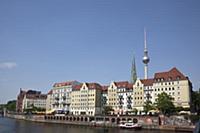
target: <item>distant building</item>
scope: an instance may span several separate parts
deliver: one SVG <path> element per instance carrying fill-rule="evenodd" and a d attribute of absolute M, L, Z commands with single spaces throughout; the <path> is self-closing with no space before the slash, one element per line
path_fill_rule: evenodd
<path fill-rule="evenodd" d="M 17 98 L 17 102 L 16 106 L 17 112 L 22 112 L 26 109 L 30 109 L 34 107 L 44 109 L 46 109 L 46 101 L 47 95 L 43 94 L 40 93 L 42 92 L 33 90 L 24 91 L 21 89 L 20 88 L 20 93 Z"/>
<path fill-rule="evenodd" d="M 32 90 L 28 90 L 25 95 L 23 101 L 23 110 L 26 109 L 30 109 L 34 107 L 40 108 L 42 109 L 46 109 L 46 101 L 47 95 L 45 94 L 41 94 L 41 92 L 39 91 Z"/>
<path fill-rule="evenodd" d="M 83 83 L 83 84 L 75 86 L 74 87 L 71 94 L 71 113 L 74 115 L 90 115 L 92 116 L 97 115 L 102 113 L 101 106 L 102 108 L 102 86 L 100 84 L 96 83 Z"/>
<path fill-rule="evenodd" d="M 16 111 L 19 112 L 23 112 L 23 100 L 26 93 L 26 91 L 23 91 L 20 87 L 20 92 L 17 97 L 16 107 Z"/>

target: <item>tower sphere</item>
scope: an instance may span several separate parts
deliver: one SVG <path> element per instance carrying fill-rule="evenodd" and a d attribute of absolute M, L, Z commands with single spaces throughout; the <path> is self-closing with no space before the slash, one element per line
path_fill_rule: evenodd
<path fill-rule="evenodd" d="M 143 62 L 144 64 L 148 64 L 150 60 L 151 59 L 147 56 L 144 56 L 143 58 Z"/>

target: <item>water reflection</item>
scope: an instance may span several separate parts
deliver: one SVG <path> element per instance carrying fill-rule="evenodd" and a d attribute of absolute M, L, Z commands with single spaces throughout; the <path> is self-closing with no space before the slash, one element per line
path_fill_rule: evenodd
<path fill-rule="evenodd" d="M 0 120 L 0 133 L 134 133 L 132 132 L 141 133 L 170 133 L 166 131 L 154 131 L 142 130 L 138 131 L 121 129 L 115 128 L 108 128 L 108 129 L 97 127 L 75 126 L 77 125 L 56 124 L 40 123 L 39 123 L 21 120 L 10 119 L 1 117 Z"/>

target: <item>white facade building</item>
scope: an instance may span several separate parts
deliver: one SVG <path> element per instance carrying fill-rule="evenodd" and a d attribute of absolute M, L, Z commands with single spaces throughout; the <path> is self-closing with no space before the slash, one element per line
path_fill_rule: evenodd
<path fill-rule="evenodd" d="M 47 95 L 43 94 L 40 93 L 42 92 L 30 90 L 29 91 L 28 90 L 24 96 L 23 101 L 23 107 L 22 105 L 23 109 L 22 107 L 23 111 L 25 109 L 30 109 L 34 107 L 40 108 L 42 109 L 46 109 L 46 101 Z"/>
<path fill-rule="evenodd" d="M 70 109 L 71 99 L 71 94 L 73 86 L 80 84 L 79 82 L 75 81 L 68 81 L 66 82 L 56 83 L 53 85 L 52 94 L 52 106 L 54 110 L 61 110 L 67 113 L 69 113 L 71 108 Z"/>
<path fill-rule="evenodd" d="M 121 81 L 119 82 L 111 82 L 109 87 L 108 88 L 108 106 L 111 106 L 114 110 L 114 114 L 125 114 L 128 112 L 126 111 L 131 111 L 132 107 L 132 86 L 134 86 L 127 81 Z"/>

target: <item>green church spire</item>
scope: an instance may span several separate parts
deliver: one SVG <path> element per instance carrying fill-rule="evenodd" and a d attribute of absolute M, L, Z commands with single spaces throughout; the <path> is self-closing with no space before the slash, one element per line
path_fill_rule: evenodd
<path fill-rule="evenodd" d="M 135 57 L 133 57 L 131 71 L 131 81 L 129 82 L 134 83 L 135 83 L 135 82 L 137 79 L 136 64 L 135 61 Z"/>

